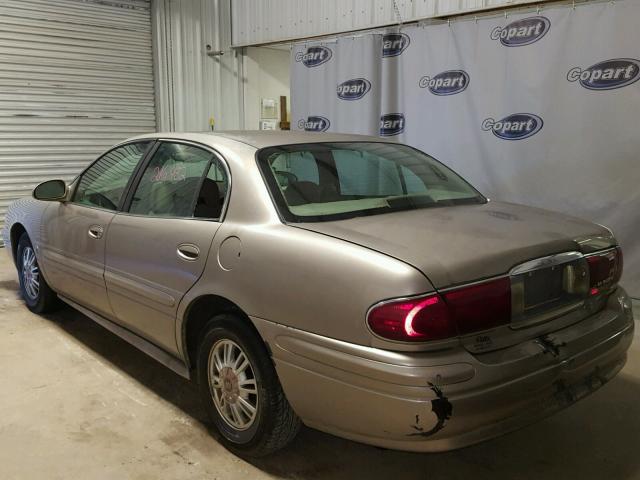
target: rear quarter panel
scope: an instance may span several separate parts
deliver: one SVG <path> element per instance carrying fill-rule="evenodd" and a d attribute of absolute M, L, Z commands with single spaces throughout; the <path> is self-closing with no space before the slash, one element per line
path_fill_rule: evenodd
<path fill-rule="evenodd" d="M 432 285 L 418 270 L 405 263 L 383 254 L 334 238 L 282 224 L 270 224 L 247 226 L 225 222 L 215 237 L 204 274 L 182 304 L 182 309 L 198 296 L 213 293 L 229 299 L 251 316 L 332 338 L 363 345 L 370 345 L 373 338 L 366 325 L 366 315 L 369 307 L 381 300 L 401 296 L 409 296 L 434 290 Z"/>

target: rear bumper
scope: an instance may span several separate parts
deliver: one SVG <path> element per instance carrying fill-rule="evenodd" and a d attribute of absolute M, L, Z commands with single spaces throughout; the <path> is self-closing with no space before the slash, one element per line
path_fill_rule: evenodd
<path fill-rule="evenodd" d="M 400 353 L 359 346 L 296 330 L 258 319 L 252 319 L 271 348 L 277 371 L 287 397 L 296 412 L 308 426 L 349 439 L 392 449 L 427 452 L 456 449 L 509 432 L 563 409 L 598 389 L 619 372 L 626 362 L 626 353 L 632 341 L 634 324 L 630 301 L 621 287 L 610 298 L 605 309 L 581 322 L 550 334 L 554 348 L 548 348 L 535 339 L 498 351 L 474 356 L 462 348 L 430 353 Z"/>

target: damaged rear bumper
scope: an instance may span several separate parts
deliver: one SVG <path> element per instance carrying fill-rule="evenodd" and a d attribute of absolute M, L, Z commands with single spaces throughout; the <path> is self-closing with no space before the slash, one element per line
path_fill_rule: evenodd
<path fill-rule="evenodd" d="M 620 287 L 610 298 L 605 309 L 578 323 L 557 331 L 543 339 L 536 338 L 499 351 L 473 355 L 461 347 L 440 352 L 418 353 L 400 353 L 359 346 L 300 331 L 255 318 L 254 322 L 270 347 L 283 388 L 291 405 L 306 425 L 336 435 L 369 444 L 400 450 L 428 452 L 456 449 L 497 436 L 524 426 L 564 408 L 598 389 L 619 372 L 626 362 L 626 354 L 633 337 L 634 322 L 629 299 Z"/>

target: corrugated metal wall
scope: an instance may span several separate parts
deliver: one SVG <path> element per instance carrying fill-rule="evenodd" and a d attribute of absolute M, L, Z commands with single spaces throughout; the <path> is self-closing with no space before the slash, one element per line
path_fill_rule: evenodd
<path fill-rule="evenodd" d="M 393 0 L 234 0 L 232 17 L 233 21 L 233 46 L 242 46 L 340 33 L 398 23 Z M 503 6 L 507 7 L 522 4 L 541 3 L 548 0 L 396 0 L 396 4 L 403 22 L 407 22 L 436 17 L 469 13 Z"/>
<path fill-rule="evenodd" d="M 209 118 L 214 117 L 216 129 L 242 128 L 242 53 L 231 49 L 231 0 L 156 0 L 153 5 L 155 57 L 156 61 L 156 90 L 158 94 L 158 128 L 163 131 L 206 131 L 209 127 Z M 207 45 L 211 46 L 211 51 L 222 51 L 225 55 L 207 56 Z"/>
<path fill-rule="evenodd" d="M 50 178 L 71 179 L 101 152 L 113 144 L 127 137 L 155 130 L 155 119 L 150 12 L 149 0 L 0 0 L 0 229 L 8 204 L 16 198 L 29 194 L 37 183 Z"/>

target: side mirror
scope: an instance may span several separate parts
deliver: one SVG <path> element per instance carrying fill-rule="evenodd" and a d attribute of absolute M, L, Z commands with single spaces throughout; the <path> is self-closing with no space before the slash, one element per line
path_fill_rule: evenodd
<path fill-rule="evenodd" d="M 37 185 L 33 192 L 33 197 L 36 199 L 46 201 L 60 201 L 65 199 L 67 192 L 67 188 L 65 182 L 61 180 L 50 180 Z"/>

